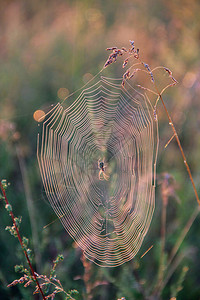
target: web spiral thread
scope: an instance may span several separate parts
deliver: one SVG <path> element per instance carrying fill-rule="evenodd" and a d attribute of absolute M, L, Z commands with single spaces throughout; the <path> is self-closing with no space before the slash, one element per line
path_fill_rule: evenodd
<path fill-rule="evenodd" d="M 126 90 L 119 81 L 113 81 L 102 76 L 99 81 L 82 91 L 78 98 L 69 107 L 65 108 L 59 103 L 50 111 L 43 124 L 42 132 L 38 146 L 38 159 L 44 187 L 52 207 L 67 231 L 81 249 L 86 257 L 98 265 L 111 267 L 120 265 L 132 259 L 137 253 L 149 228 L 154 209 L 155 199 L 154 170 L 155 151 L 156 147 L 155 139 L 156 131 L 153 117 L 152 108 L 146 96 L 134 90 Z"/>

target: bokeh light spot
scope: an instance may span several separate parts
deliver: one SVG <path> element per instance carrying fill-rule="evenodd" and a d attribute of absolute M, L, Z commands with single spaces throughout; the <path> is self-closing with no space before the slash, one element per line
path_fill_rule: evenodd
<path fill-rule="evenodd" d="M 66 88 L 59 88 L 58 92 L 57 90 L 57 94 L 59 98 L 59 99 L 64 100 L 69 94 L 69 90 Z"/>
<path fill-rule="evenodd" d="M 36 110 L 33 115 L 34 120 L 38 122 L 42 122 L 44 120 L 45 116 L 45 112 L 42 110 Z"/>
<path fill-rule="evenodd" d="M 195 82 L 196 78 L 196 74 L 191 72 L 187 72 L 184 77 L 183 80 L 183 85 L 187 88 L 191 88 Z"/>
<path fill-rule="evenodd" d="M 86 73 L 83 75 L 83 79 L 84 83 L 86 83 L 94 77 L 91 73 Z"/>

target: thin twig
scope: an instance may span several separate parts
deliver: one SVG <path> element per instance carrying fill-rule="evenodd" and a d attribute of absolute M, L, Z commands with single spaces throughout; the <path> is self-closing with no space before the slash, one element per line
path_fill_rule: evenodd
<path fill-rule="evenodd" d="M 175 137 L 174 133 L 172 136 L 165 145 L 164 148 L 168 148 L 167 147 L 173 139 Z"/>
<path fill-rule="evenodd" d="M 176 140 L 179 148 L 181 152 L 182 157 L 188 173 L 190 178 L 190 180 L 192 184 L 195 195 L 197 201 L 199 206 L 200 206 L 200 201 L 193 178 L 188 164 L 182 147 L 177 133 L 174 125 L 167 109 L 161 94 L 158 92 L 163 106 L 169 121 L 169 125 L 171 126 Z"/>
<path fill-rule="evenodd" d="M 31 271 L 33 277 L 36 283 L 41 294 L 43 299 L 45 300 L 46 299 L 41 288 L 39 283 L 37 279 L 32 265 L 30 261 L 29 257 L 22 241 L 21 235 L 20 235 L 18 227 L 15 221 L 15 218 L 13 213 L 11 209 L 9 212 L 9 213 L 12 219 L 13 223 L 14 226 L 17 234 L 18 239 L 23 250 L 27 261 Z M 4 199 L 7 205 L 11 205 L 10 204 L 7 198 L 5 190 L 1 182 L 0 183 L 0 187 L 4 197 Z"/>
<path fill-rule="evenodd" d="M 30 184 L 28 178 L 28 174 L 27 169 L 23 155 L 21 150 L 19 146 L 17 145 L 16 144 L 16 149 L 17 157 L 18 159 L 21 172 L 22 180 L 24 187 L 25 196 L 26 196 L 28 210 L 29 214 L 33 240 L 33 247 L 35 255 L 36 268 L 38 273 L 40 273 L 40 263 L 41 257 L 40 253 L 38 249 L 39 241 L 38 236 L 37 225 L 36 221 L 35 216 L 36 215 L 32 197 L 31 192 Z"/>
<path fill-rule="evenodd" d="M 173 134 L 176 140 L 182 156 L 183 158 L 184 163 L 186 167 L 187 171 L 189 175 L 190 180 L 192 184 L 195 195 L 197 201 L 199 206 L 200 206 L 200 201 L 195 184 L 191 173 L 190 168 L 188 164 L 182 147 L 176 130 L 171 117 L 164 102 L 162 95 L 165 90 L 169 87 L 174 85 L 178 83 L 172 75 L 172 72 L 167 68 L 164 67 L 165 71 L 167 71 L 169 75 L 173 82 L 174 83 L 167 85 L 160 93 L 157 87 L 153 76 L 152 71 L 147 64 L 144 63 L 141 59 L 139 55 L 136 57 L 139 61 L 147 70 L 148 71 L 144 70 L 150 74 L 153 84 L 158 94 L 158 97 L 156 101 L 155 108 L 157 107 L 157 103 L 160 98 L 166 114 L 169 121 L 169 124 L 172 128 Z M 134 48 L 133 51 L 134 52 L 135 52 Z M 155 69 L 156 68 L 152 69 L 155 70 Z"/>
<path fill-rule="evenodd" d="M 159 91 L 154 80 L 153 79 L 153 83 L 158 94 L 158 96 L 159 96 L 156 102 L 155 107 L 157 106 L 157 103 L 160 97 L 160 99 L 161 101 L 168 119 L 169 121 L 169 125 L 172 127 L 173 135 L 174 136 L 176 140 L 182 156 L 183 158 L 184 163 L 186 167 L 187 171 L 189 175 L 190 180 L 192 184 L 195 195 L 197 201 L 199 206 L 200 206 L 200 201 L 195 184 L 191 173 L 190 168 L 187 162 L 186 157 L 185 155 L 176 130 L 171 117 L 168 111 L 162 96 L 163 92 L 169 87 L 172 86 L 178 82 L 172 76 L 171 71 L 167 70 L 169 69 L 164 68 L 169 74 L 169 75 L 173 81 L 173 83 L 169 85 L 167 85 L 160 93 Z M 148 71 L 151 76 L 152 76 L 152 72 L 151 70 L 147 68 Z M 144 65 L 144 62 L 139 58 L 140 63 Z"/>

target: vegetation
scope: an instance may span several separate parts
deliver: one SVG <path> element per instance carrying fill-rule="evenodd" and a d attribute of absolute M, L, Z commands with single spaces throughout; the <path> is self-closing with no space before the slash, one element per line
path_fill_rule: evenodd
<path fill-rule="evenodd" d="M 144 59 L 152 68 L 158 65 L 169 66 L 179 83 L 176 87 L 170 88 L 164 96 L 165 103 L 175 125 L 189 164 L 199 196 L 200 147 L 199 114 L 199 63 L 200 59 L 198 46 L 199 32 L 199 14 L 200 4 L 197 0 L 187 1 L 148 0 L 122 1 L 62 0 L 54 1 L 1 1 L 1 41 L 0 58 L 1 68 L 0 153 L 0 180 L 7 178 L 11 185 L 5 190 L 5 180 L 1 183 L 9 202 L 6 207 L 7 211 L 23 217 L 17 219 L 21 234 L 28 237 L 23 239 L 23 246 L 29 258 L 29 249 L 32 249 L 32 265 L 40 284 L 48 287 L 54 275 L 55 267 L 62 258 L 59 253 L 63 254 L 64 260 L 56 270 L 56 279 L 62 284 L 62 288 L 73 299 L 155 299 L 200 299 L 199 276 L 199 246 L 198 205 L 195 199 L 194 191 L 178 147 L 174 139 L 167 144 L 173 134 L 165 113 L 160 102 L 157 107 L 160 141 L 157 169 L 156 209 L 150 229 L 139 253 L 134 260 L 120 267 L 111 269 L 100 268 L 85 260 L 82 254 L 57 220 L 48 202 L 42 187 L 36 158 L 37 134 L 41 126 L 32 116 L 36 110 L 48 111 L 52 104 L 62 100 L 70 93 L 79 88 L 102 68 L 107 58 L 107 54 L 104 50 L 112 45 L 120 47 L 126 45 L 128 40 L 135 39 Z M 35 288 L 34 280 L 26 263 L 23 251 L 8 231 L 16 235 L 16 230 L 5 208 L 5 196 L 3 192 L 0 204 L 0 254 L 0 299 L 38 299 L 38 295 L 33 295 Z M 55 293 L 55 299 L 65 299 L 67 294 Z M 22 274 L 16 273 L 13 268 L 17 265 Z M 79 294 L 67 292 L 77 290 Z M 52 294 L 54 290 L 49 290 L 48 296 Z"/>

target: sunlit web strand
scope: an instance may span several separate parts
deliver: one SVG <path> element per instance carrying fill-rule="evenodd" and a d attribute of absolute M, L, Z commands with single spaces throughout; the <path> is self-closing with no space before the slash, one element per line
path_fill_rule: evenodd
<path fill-rule="evenodd" d="M 53 208 L 60 219 L 64 227 L 84 252 L 87 258 L 102 266 L 116 266 L 132 259 L 139 250 L 149 227 L 154 209 L 155 192 L 153 184 L 153 168 L 155 153 L 155 123 L 152 119 L 152 109 L 145 96 L 135 91 L 129 91 L 121 87 L 121 82 L 113 81 L 102 76 L 99 81 L 81 92 L 79 96 L 70 107 L 64 109 L 62 105 L 58 103 L 51 111 L 44 122 L 42 133 L 38 147 L 38 159 L 44 187 L 48 198 Z M 100 180 L 99 174 L 100 170 L 98 161 L 105 161 L 105 174 L 109 179 Z"/>

